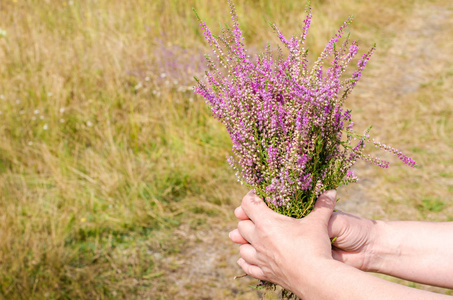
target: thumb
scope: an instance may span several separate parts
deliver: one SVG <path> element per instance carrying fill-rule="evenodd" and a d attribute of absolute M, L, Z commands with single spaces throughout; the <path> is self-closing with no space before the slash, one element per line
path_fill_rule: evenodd
<path fill-rule="evenodd" d="M 273 211 L 269 208 L 267 206 L 262 199 L 255 194 L 253 190 L 252 189 L 242 200 L 241 207 L 240 207 L 245 215 L 253 221 L 255 222 L 255 220 L 265 216 L 266 214 L 273 213 Z"/>
<path fill-rule="evenodd" d="M 319 196 L 314 206 L 314 210 L 309 214 L 319 219 L 328 224 L 330 218 L 332 214 L 335 207 L 336 201 L 336 196 L 337 194 L 335 190 L 330 190 L 323 193 L 323 194 Z"/>

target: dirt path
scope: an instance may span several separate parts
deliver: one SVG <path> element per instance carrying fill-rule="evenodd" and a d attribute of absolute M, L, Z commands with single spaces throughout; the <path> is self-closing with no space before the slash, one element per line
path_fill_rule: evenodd
<path fill-rule="evenodd" d="M 445 39 L 453 26 L 453 9 L 446 4 L 442 6 L 427 4 L 415 6 L 413 13 L 393 39 L 392 45 L 386 52 L 377 50 L 370 64 L 378 67 L 370 68 L 354 91 L 353 103 L 367 114 L 361 114 L 357 124 L 374 124 L 378 127 L 392 119 L 400 119 L 406 112 L 406 103 L 416 97 L 418 90 L 433 79 L 433 75 L 446 68 L 445 63 L 452 57 L 451 42 L 449 47 Z M 359 162 L 356 168 L 361 180 L 358 184 L 348 186 L 343 192 L 345 201 L 341 201 L 337 207 L 342 210 L 355 214 L 370 218 L 374 216 L 391 217 L 382 208 L 378 200 L 372 196 L 372 192 L 378 190 L 380 182 L 377 178 L 375 166 Z M 392 137 L 402 132 L 394 132 L 391 127 L 388 131 L 381 131 L 380 139 L 387 142 L 393 138 L 395 140 L 394 145 L 398 146 L 398 138 Z"/>
<path fill-rule="evenodd" d="M 445 31 L 452 27 L 453 14 L 451 9 L 427 3 L 415 7 L 412 15 L 404 24 L 400 31 L 396 32 L 392 45 L 387 53 L 379 55 L 372 63 L 383 67 L 374 69 L 366 75 L 356 89 L 355 96 L 363 111 L 383 114 L 392 109 L 388 100 L 397 101 L 407 94 L 416 92 L 428 79 L 433 68 L 441 68 L 448 54 L 447 49 L 439 47 L 445 37 Z M 186 226 L 181 226 L 174 235 L 183 242 L 183 249 L 179 254 L 161 258 L 161 262 L 169 272 L 166 276 L 168 297 L 173 299 L 175 295 L 182 299 L 259 299 L 258 293 L 246 285 L 256 283 L 250 279 L 233 280 L 233 276 L 241 273 L 235 262 L 238 257 L 238 248 L 228 240 L 228 232 L 236 226 L 236 221 L 231 220 L 195 231 Z M 338 205 L 340 209 L 365 217 L 382 216 L 386 215 L 378 201 L 370 195 L 378 188 L 379 182 L 373 179 L 373 167 L 361 163 L 357 168 L 357 172 L 362 179 L 359 183 L 339 191 L 344 200 Z M 364 118 L 356 123 L 364 121 L 367 125 L 369 120 Z M 379 125 L 379 118 L 375 122 Z"/>

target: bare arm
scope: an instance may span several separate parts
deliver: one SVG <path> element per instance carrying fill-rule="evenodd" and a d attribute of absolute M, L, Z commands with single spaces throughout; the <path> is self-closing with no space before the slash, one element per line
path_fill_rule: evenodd
<path fill-rule="evenodd" d="M 437 223 L 405 221 L 388 222 L 378 221 L 374 225 L 376 233 L 376 241 L 374 242 L 372 258 L 368 267 L 370 270 L 417 282 L 448 288 L 453 288 L 453 222 Z"/>
<path fill-rule="evenodd" d="M 376 300 L 380 300 L 384 299 L 389 300 L 399 300 L 404 299 L 419 300 L 452 299 L 449 296 L 438 294 L 412 288 L 387 281 L 379 278 L 337 261 L 329 261 L 324 263 L 319 263 L 317 268 L 312 275 L 306 278 L 310 282 L 305 281 L 299 277 L 295 277 L 288 288 L 303 299 L 320 299 L 351 300 L 359 299 Z"/>

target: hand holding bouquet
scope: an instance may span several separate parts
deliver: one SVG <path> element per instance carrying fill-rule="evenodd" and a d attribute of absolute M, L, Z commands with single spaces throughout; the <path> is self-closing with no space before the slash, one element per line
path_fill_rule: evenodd
<path fill-rule="evenodd" d="M 370 144 L 392 153 L 409 166 L 414 167 L 416 163 L 400 151 L 371 139 L 369 133 L 371 127 L 362 134 L 355 132 L 350 110 L 342 106 L 357 83 L 375 48 L 371 49 L 360 57 L 355 70 L 350 77 L 345 77 L 345 70 L 357 55 L 359 49 L 357 42 L 349 40 L 349 36 L 343 37 L 345 29 L 353 19 L 348 19 L 326 45 L 318 59 L 309 67 L 307 51 L 304 47 L 312 16 L 309 7 L 299 37 L 286 38 L 275 25 L 271 25 L 290 54 L 285 59 L 280 48 L 278 57 L 274 57 L 270 47 L 252 59 L 247 53 L 233 3 L 229 1 L 232 23 L 232 27 L 223 28 L 221 37 L 214 35 L 204 22 L 200 20 L 206 38 L 215 54 L 214 58 L 207 57 L 209 69 L 204 82 L 199 80 L 195 92 L 203 96 L 215 117 L 225 125 L 233 144 L 233 155 L 227 159 L 240 182 L 252 188 L 270 208 L 284 215 L 301 219 L 312 210 L 316 198 L 325 191 L 357 181 L 357 177 L 351 169 L 357 160 L 361 159 L 384 168 L 388 168 L 389 162 L 364 154 L 365 145 Z"/>

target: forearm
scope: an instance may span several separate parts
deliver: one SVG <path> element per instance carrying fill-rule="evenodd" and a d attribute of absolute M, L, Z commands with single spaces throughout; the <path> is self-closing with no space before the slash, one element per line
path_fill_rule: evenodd
<path fill-rule="evenodd" d="M 384 299 L 389 300 L 395 299 L 397 300 L 404 299 L 419 300 L 450 299 L 450 297 L 408 287 L 387 281 L 364 272 L 337 261 L 327 261 L 323 264 L 316 264 L 316 270 L 317 276 L 310 276 L 307 278 L 303 278 L 304 274 L 302 271 L 298 276 L 294 276 L 294 280 L 289 289 L 295 293 L 302 299 L 313 299 L 326 300 L 333 299 L 338 300 L 373 299 L 380 300 Z M 299 282 L 304 282 L 309 283 L 301 288 Z"/>
<path fill-rule="evenodd" d="M 422 222 L 388 222 L 378 221 L 375 226 L 376 236 L 376 242 L 373 246 L 372 261 L 370 262 L 369 271 L 374 271 L 417 282 L 449 288 L 453 288 L 453 222 L 436 223 Z"/>

